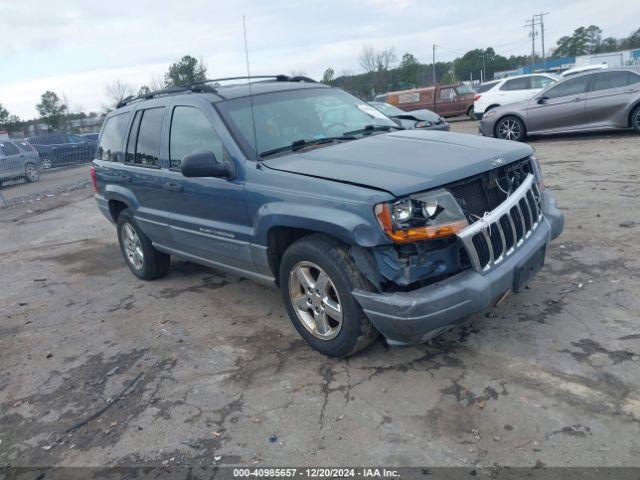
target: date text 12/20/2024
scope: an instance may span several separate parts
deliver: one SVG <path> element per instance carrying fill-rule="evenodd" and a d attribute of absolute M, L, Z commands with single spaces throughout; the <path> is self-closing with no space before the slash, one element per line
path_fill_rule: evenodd
<path fill-rule="evenodd" d="M 238 468 L 233 470 L 233 478 L 251 477 L 264 478 L 291 478 L 295 477 L 316 478 L 356 478 L 360 477 L 365 478 L 396 478 L 400 476 L 396 470 L 384 468 L 365 468 Z"/>

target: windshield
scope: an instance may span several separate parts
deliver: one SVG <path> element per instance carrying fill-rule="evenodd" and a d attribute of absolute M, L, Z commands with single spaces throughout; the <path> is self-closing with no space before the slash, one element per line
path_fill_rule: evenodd
<path fill-rule="evenodd" d="M 219 102 L 215 104 L 244 151 L 251 158 L 256 158 L 257 153 L 270 151 L 289 146 L 301 140 L 315 140 L 341 136 L 348 132 L 363 130 L 370 125 L 376 126 L 397 127 L 397 124 L 370 105 L 340 90 L 325 88 L 315 88 L 262 94 L 253 96 L 253 119 L 251 109 L 251 101 L 249 97 L 245 97 Z M 253 122 L 255 118 L 255 144 L 253 133 Z M 370 129 L 362 134 L 373 134 Z"/>
<path fill-rule="evenodd" d="M 371 105 L 387 116 L 393 116 L 406 115 L 406 112 L 392 105 L 386 103 L 380 102 L 371 102 Z"/>

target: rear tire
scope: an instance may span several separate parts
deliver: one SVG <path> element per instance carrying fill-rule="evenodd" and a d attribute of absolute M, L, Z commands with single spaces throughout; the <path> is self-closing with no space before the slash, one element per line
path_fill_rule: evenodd
<path fill-rule="evenodd" d="M 477 120 L 475 116 L 474 108 L 473 106 L 468 109 L 467 114 L 468 118 L 473 121 Z"/>
<path fill-rule="evenodd" d="M 640 133 L 640 105 L 638 105 L 633 111 L 631 115 L 631 127 L 638 133 Z"/>
<path fill-rule="evenodd" d="M 518 141 L 523 141 L 526 137 L 526 128 L 523 122 L 518 117 L 512 116 L 505 116 L 496 123 L 494 130 L 494 136 L 503 140 Z"/>
<path fill-rule="evenodd" d="M 166 275 L 169 269 L 170 263 L 170 256 L 155 249 L 152 244 L 151 240 L 145 235 L 136 222 L 130 209 L 125 209 L 119 213 L 117 220 L 117 229 L 118 239 L 121 251 L 127 265 L 134 275 L 144 280 L 152 280 Z"/>
<path fill-rule="evenodd" d="M 311 235 L 294 242 L 284 253 L 280 266 L 279 276 L 282 298 L 293 326 L 308 344 L 325 355 L 335 357 L 347 357 L 369 346 L 379 335 L 351 293 L 355 289 L 371 291 L 372 287 L 357 268 L 345 245 L 330 237 L 322 235 Z"/>

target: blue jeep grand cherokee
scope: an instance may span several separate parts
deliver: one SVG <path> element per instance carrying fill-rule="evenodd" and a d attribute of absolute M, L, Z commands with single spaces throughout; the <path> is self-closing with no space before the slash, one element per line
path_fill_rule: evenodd
<path fill-rule="evenodd" d="M 425 342 L 523 287 L 542 266 L 547 244 L 563 230 L 563 218 L 550 191 L 544 188 L 540 168 L 531 148 L 525 144 L 452 133 L 402 129 L 374 108 L 345 92 L 299 77 L 276 76 L 246 84 L 220 86 L 219 80 L 153 93 L 124 102 L 105 119 L 92 172 L 98 207 L 116 225 L 120 248 L 129 268 L 138 277 L 149 281 L 167 273 L 172 255 L 279 287 L 292 324 L 309 344 L 326 355 L 347 356 L 367 346 L 381 333 L 391 345 Z"/>

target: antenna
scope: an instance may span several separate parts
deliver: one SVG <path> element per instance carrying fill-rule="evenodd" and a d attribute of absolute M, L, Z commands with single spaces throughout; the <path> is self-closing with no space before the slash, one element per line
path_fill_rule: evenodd
<path fill-rule="evenodd" d="M 254 145 L 255 155 L 259 161 L 258 152 L 256 130 L 255 114 L 254 109 L 253 97 L 252 92 L 252 81 L 250 71 L 250 67 L 249 58 L 247 37 L 246 20 L 243 14 L 242 18 L 244 37 L 245 54 L 246 60 L 247 73 L 249 92 L 250 104 L 252 120 L 252 125 Z"/>

